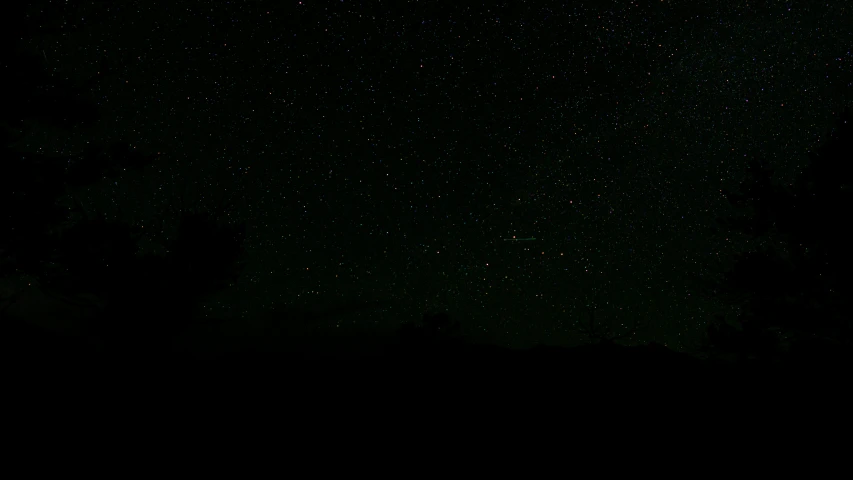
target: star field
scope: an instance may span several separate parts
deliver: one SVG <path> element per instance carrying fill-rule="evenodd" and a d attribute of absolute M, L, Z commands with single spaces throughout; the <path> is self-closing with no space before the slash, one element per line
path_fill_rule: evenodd
<path fill-rule="evenodd" d="M 750 158 L 763 158 L 785 175 L 795 175 L 841 105 L 850 104 L 853 75 L 853 12 L 840 1 L 689 1 L 507 2 L 489 6 L 417 1 L 301 1 L 276 2 L 50 2 L 50 18 L 66 32 L 33 40 L 53 72 L 72 79 L 95 78 L 90 91 L 103 113 L 95 132 L 29 140 L 65 154 L 82 152 L 87 138 L 127 142 L 134 148 L 159 155 L 153 166 L 81 193 L 84 204 L 145 227 L 147 249 L 169 236 L 180 209 L 232 201 L 229 216 L 248 221 L 245 274 L 230 290 L 208 303 L 209 314 L 247 317 L 285 306 L 314 307 L 378 301 L 382 307 L 319 320 L 318 329 L 391 327 L 440 309 L 460 318 L 467 332 L 504 345 L 569 344 L 582 339 L 572 328 L 590 310 L 617 330 L 641 318 L 652 322 L 636 339 L 689 349 L 712 314 L 723 308 L 691 290 L 691 279 L 715 274 L 742 241 L 709 230 L 727 204 L 722 192 L 738 183 Z M 510 237 L 535 237 L 536 241 L 504 242 Z"/>

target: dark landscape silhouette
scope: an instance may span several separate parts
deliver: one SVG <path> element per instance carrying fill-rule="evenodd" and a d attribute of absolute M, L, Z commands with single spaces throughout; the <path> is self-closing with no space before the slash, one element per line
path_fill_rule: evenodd
<path fill-rule="evenodd" d="M 141 229 L 83 206 L 74 195 L 82 188 L 110 180 L 119 169 L 144 171 L 159 160 L 156 152 L 140 152 L 121 141 L 104 145 L 92 143 L 81 158 L 25 149 L 20 142 L 33 130 L 63 129 L 81 135 L 98 119 L 98 107 L 85 95 L 85 86 L 70 84 L 44 70 L 41 53 L 21 48 L 5 52 L 6 70 L 15 72 L 6 87 L 2 123 L 2 171 L 0 181 L 0 276 L 6 280 L 0 303 L 4 347 L 29 367 L 85 365 L 94 369 L 116 369 L 131 363 L 139 368 L 185 364 L 205 365 L 212 369 L 270 370 L 297 363 L 303 368 L 369 364 L 381 370 L 435 371 L 450 376 L 472 371 L 500 373 L 571 371 L 577 377 L 665 374 L 696 379 L 757 372 L 784 375 L 847 370 L 850 365 L 853 334 L 850 311 L 853 252 L 849 245 L 848 219 L 853 203 L 853 123 L 849 109 L 839 110 L 835 123 L 794 183 L 782 184 L 758 157 L 739 191 L 727 192 L 734 214 L 720 220 L 714 234 L 736 230 L 752 237 L 754 248 L 732 260 L 733 268 L 717 279 L 696 279 L 696 289 L 741 308 L 737 318 L 716 317 L 710 321 L 705 344 L 691 352 L 678 352 L 658 344 L 634 345 L 622 343 L 656 319 L 647 317 L 619 334 L 597 320 L 594 308 L 579 324 L 586 343 L 572 347 L 541 346 L 518 351 L 472 339 L 463 333 L 465 320 L 443 312 L 425 312 L 421 321 L 385 331 L 361 330 L 335 336 L 313 326 L 336 316 L 381 307 L 384 302 L 373 299 L 330 307 L 273 309 L 257 318 L 209 318 L 200 313 L 204 301 L 240 279 L 247 223 L 229 218 L 227 202 L 217 209 L 185 208 L 174 221 L 175 231 L 162 252 L 140 253 Z M 33 306 L 40 302 L 47 306 L 40 311 Z"/>

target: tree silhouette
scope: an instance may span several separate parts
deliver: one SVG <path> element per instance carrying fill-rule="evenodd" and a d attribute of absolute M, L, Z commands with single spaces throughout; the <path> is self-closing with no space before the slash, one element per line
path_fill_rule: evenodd
<path fill-rule="evenodd" d="M 0 177 L 0 278 L 34 275 L 39 276 L 54 260 L 54 233 L 67 217 L 69 211 L 58 202 L 68 191 L 68 165 L 72 160 L 69 156 L 49 153 L 43 149 L 25 144 L 29 135 L 35 132 L 67 131 L 74 127 L 84 130 L 97 120 L 97 106 L 87 99 L 84 89 L 46 70 L 42 56 L 26 48 L 21 40 L 36 29 L 36 21 L 28 22 L 18 5 L 4 15 L 3 31 L 6 42 L 0 61 L 4 70 L 3 109 L 0 109 L 0 167 L 3 173 Z M 14 291 L 5 298 L 0 298 L 4 309 L 12 305 L 21 291 Z"/>
<path fill-rule="evenodd" d="M 198 306 L 202 300 L 235 282 L 241 270 L 240 258 L 246 225 L 223 222 L 215 213 L 188 211 L 180 218 L 175 237 L 167 243 L 164 254 L 139 254 L 138 242 L 141 237 L 140 230 L 122 223 L 106 221 L 98 218 L 79 222 L 64 235 L 61 247 L 64 268 L 61 273 L 45 277 L 42 287 L 45 292 L 57 299 L 89 308 L 92 312 L 88 317 L 86 332 L 89 337 L 96 338 L 107 347 L 134 348 L 147 350 L 171 348 L 171 342 L 186 333 L 186 329 L 198 318 Z M 87 302 L 78 300 L 83 293 L 93 300 Z"/>
<path fill-rule="evenodd" d="M 7 287 L 0 294 L 0 315 L 7 315 L 25 288 L 36 289 L 51 299 L 76 308 L 85 321 L 84 333 L 104 344 L 163 347 L 189 323 L 201 299 L 234 282 L 239 274 L 245 224 L 224 221 L 226 205 L 206 210 L 181 207 L 175 235 L 165 242 L 164 254 L 140 253 L 141 228 L 104 217 L 102 212 L 87 211 L 75 198 L 75 188 L 92 185 L 121 171 L 141 169 L 155 160 L 156 155 L 139 151 L 122 142 L 104 145 L 92 141 L 86 151 L 72 155 L 49 154 L 43 145 L 27 146 L 27 139 L 67 131 L 82 136 L 98 118 L 98 107 L 86 97 L 86 83 L 77 86 L 46 70 L 41 55 L 22 47 L 20 39 L 38 30 L 32 22 L 22 21 L 4 30 L 11 47 L 4 50 L 1 63 L 7 73 L 4 106 L 0 114 L 0 168 L 0 278 Z M 17 311 L 17 317 L 27 317 L 27 311 Z"/>
<path fill-rule="evenodd" d="M 783 185 L 773 180 L 773 170 L 754 162 L 749 171 L 747 180 L 738 192 L 728 192 L 735 214 L 721 220 L 723 227 L 748 234 L 753 240 L 754 248 L 737 257 L 733 267 L 715 287 L 722 297 L 742 308 L 736 331 L 718 322 L 709 332 L 713 341 L 735 347 L 741 355 L 766 355 L 789 345 L 800 346 L 816 341 L 849 346 L 853 340 L 849 304 L 853 288 L 849 277 L 853 256 L 847 237 L 846 217 L 853 206 L 853 121 L 850 110 L 846 109 L 819 147 L 809 155 L 809 163 L 793 184 Z"/>

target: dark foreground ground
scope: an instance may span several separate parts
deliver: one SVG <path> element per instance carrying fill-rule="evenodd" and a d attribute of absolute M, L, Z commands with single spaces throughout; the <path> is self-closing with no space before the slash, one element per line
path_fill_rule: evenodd
<path fill-rule="evenodd" d="M 213 438 L 235 428 L 258 435 L 311 446 L 337 442 L 344 431 L 353 445 L 369 448 L 378 429 L 392 427 L 439 450 L 448 442 L 468 442 L 466 435 L 480 436 L 499 443 L 510 437 L 519 440 L 522 431 L 534 432 L 541 439 L 612 442 L 619 432 L 629 431 L 650 441 L 636 448 L 654 448 L 655 438 L 696 434 L 708 441 L 741 441 L 734 427 L 751 432 L 792 431 L 792 424 L 834 429 L 849 410 L 850 355 L 839 351 L 771 359 L 684 355 L 659 345 L 628 347 L 605 343 L 571 348 L 545 347 L 517 350 L 472 343 L 415 328 L 382 338 L 304 338 L 285 349 L 265 348 L 170 348 L 130 343 L 98 344 L 75 337 L 20 330 L 3 338 L 8 356 L 4 390 L 14 406 L 6 408 L 31 436 L 41 439 L 45 431 L 91 432 L 96 424 L 109 426 L 121 436 L 154 429 L 162 440 L 164 433 L 187 428 L 197 436 Z M 170 433 L 168 442 L 187 443 Z M 728 432 L 723 438 L 708 432 Z"/>
<path fill-rule="evenodd" d="M 379 381 L 384 384 L 423 383 L 456 384 L 463 388 L 482 382 L 496 381 L 506 385 L 559 389 L 599 384 L 612 386 L 661 382 L 665 384 L 713 388 L 717 385 L 782 388 L 786 383 L 801 381 L 819 382 L 826 386 L 846 386 L 851 364 L 850 351 L 830 345 L 815 345 L 780 355 L 761 356 L 710 351 L 692 355 L 676 352 L 658 344 L 629 347 L 607 342 L 569 348 L 542 346 L 521 350 L 471 343 L 464 338 L 421 327 L 406 328 L 385 335 L 357 334 L 336 337 L 317 335 L 294 338 L 276 338 L 274 332 L 262 332 L 251 339 L 214 337 L 164 341 L 158 336 L 129 331 L 109 337 L 47 331 L 27 322 L 7 322 L 3 343 L 16 372 L 23 378 L 51 378 L 56 380 L 108 378 L 121 382 L 136 378 L 160 382 L 228 381 L 285 383 L 292 381 Z"/>

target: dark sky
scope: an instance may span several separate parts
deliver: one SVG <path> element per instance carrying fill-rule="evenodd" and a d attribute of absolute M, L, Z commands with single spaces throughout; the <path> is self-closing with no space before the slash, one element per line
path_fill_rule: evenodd
<path fill-rule="evenodd" d="M 244 278 L 208 306 L 212 315 L 250 316 L 284 305 L 316 309 L 353 306 L 352 312 L 319 319 L 318 329 L 389 327 L 421 316 L 427 310 L 445 310 L 461 318 L 468 332 L 502 344 L 573 343 L 572 323 L 586 318 L 588 305 L 614 327 L 640 318 L 653 321 L 638 341 L 655 340 L 675 348 L 689 348 L 711 314 L 722 309 L 690 290 L 690 279 L 715 273 L 741 241 L 712 233 L 710 227 L 727 204 L 720 190 L 735 185 L 751 157 L 767 160 L 785 176 L 796 173 L 843 104 L 850 104 L 853 75 L 853 8 L 840 1 L 609 1 L 583 2 L 518 1 L 467 7 L 468 2 L 386 1 L 144 1 L 50 2 L 48 19 L 66 33 L 33 39 L 52 71 L 76 81 L 97 77 L 90 89 L 104 116 L 94 132 L 32 138 L 29 145 L 67 154 L 82 152 L 86 141 L 126 141 L 142 152 L 161 152 L 155 165 L 140 173 L 128 173 L 84 193 L 86 205 L 145 227 L 151 249 L 171 233 L 179 209 L 232 201 L 231 217 L 248 222 Z M 536 238 L 531 241 L 504 241 L 512 236 Z M 380 308 L 356 308 L 377 301 Z"/>

